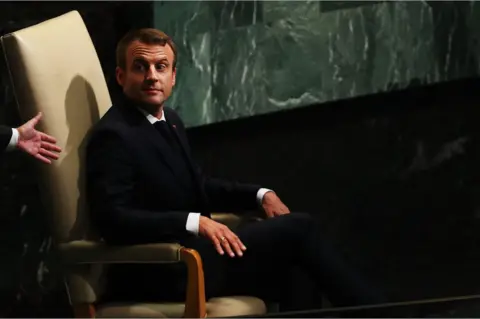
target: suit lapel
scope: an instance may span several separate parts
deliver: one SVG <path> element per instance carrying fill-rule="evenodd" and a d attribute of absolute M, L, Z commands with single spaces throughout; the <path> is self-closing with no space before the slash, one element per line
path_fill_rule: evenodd
<path fill-rule="evenodd" d="M 173 134 L 181 147 L 183 156 L 187 161 L 188 165 L 193 169 L 193 163 L 189 154 L 187 151 L 187 147 L 184 140 L 180 137 L 176 128 L 176 125 L 172 124 L 166 116 L 166 121 L 169 127 L 174 134 Z"/>
<path fill-rule="evenodd" d="M 146 136 L 148 140 L 157 151 L 157 152 L 174 175 L 175 174 L 178 178 L 177 173 L 178 169 L 173 152 L 172 152 L 171 148 L 158 132 L 156 130 L 152 124 L 145 118 L 141 123 L 139 128 L 141 131 L 141 136 Z"/>
<path fill-rule="evenodd" d="M 169 120 L 168 113 L 164 109 L 166 121 L 169 126 L 174 133 L 174 135 L 177 141 L 181 147 L 184 158 L 185 159 L 190 170 L 196 185 L 199 191 L 202 196 L 202 200 L 205 201 L 203 197 L 203 193 L 200 178 L 196 169 L 194 162 L 189 153 L 186 141 L 181 137 L 176 127 L 176 125 Z"/>
<path fill-rule="evenodd" d="M 169 170 L 175 176 L 177 181 L 188 190 L 188 186 L 186 184 L 182 168 L 169 144 L 164 139 L 155 128 L 139 110 L 135 109 L 135 105 L 123 105 L 124 111 L 128 112 L 130 118 L 134 120 L 134 128 L 137 132 L 137 137 L 138 135 L 141 142 L 147 141 L 151 145 Z"/>

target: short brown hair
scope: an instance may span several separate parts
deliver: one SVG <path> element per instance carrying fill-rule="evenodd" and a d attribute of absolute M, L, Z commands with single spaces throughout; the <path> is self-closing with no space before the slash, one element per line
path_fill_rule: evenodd
<path fill-rule="evenodd" d="M 129 32 L 121 39 L 117 45 L 116 52 L 116 58 L 117 66 L 123 69 L 127 68 L 126 67 L 126 55 L 128 47 L 132 42 L 137 41 L 149 45 L 158 45 L 165 46 L 167 43 L 171 48 L 174 54 L 173 65 L 173 69 L 177 68 L 176 67 L 177 57 L 177 50 L 175 45 L 172 39 L 166 34 L 162 31 L 152 28 L 144 28 L 140 29 L 136 29 Z"/>

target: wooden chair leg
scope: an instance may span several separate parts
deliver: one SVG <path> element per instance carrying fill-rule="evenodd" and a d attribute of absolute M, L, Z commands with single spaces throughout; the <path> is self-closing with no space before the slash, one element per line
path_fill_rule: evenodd
<path fill-rule="evenodd" d="M 207 314 L 206 309 L 205 284 L 204 279 L 203 267 L 201 258 L 198 252 L 192 249 L 182 248 L 180 251 L 181 260 L 185 262 L 187 266 L 188 276 L 187 290 L 186 297 L 184 317 L 187 318 L 205 318 Z"/>
<path fill-rule="evenodd" d="M 85 303 L 86 304 L 81 304 L 75 305 L 73 306 L 74 316 L 76 318 L 95 318 L 95 309 L 93 305 Z"/>

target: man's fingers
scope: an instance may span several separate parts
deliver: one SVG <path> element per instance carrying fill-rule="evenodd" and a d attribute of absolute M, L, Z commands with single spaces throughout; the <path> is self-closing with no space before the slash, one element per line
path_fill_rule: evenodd
<path fill-rule="evenodd" d="M 38 114 L 29 121 L 31 123 L 32 127 L 35 127 L 38 122 L 39 122 L 42 117 L 42 112 L 39 112 Z"/>
<path fill-rule="evenodd" d="M 232 246 L 235 250 L 238 256 L 243 256 L 243 251 L 247 250 L 246 249 L 245 245 L 242 243 L 240 239 L 235 233 L 231 232 L 231 235 L 230 242 Z"/>
<path fill-rule="evenodd" d="M 243 256 L 242 248 L 241 247 L 238 241 L 239 240 L 233 239 L 230 241 L 231 245 L 231 246 L 234 250 L 237 256 Z"/>
<path fill-rule="evenodd" d="M 236 235 L 231 232 L 230 232 L 225 235 L 226 239 L 225 241 L 228 242 L 229 246 L 232 250 L 231 258 L 232 257 L 236 256 L 234 255 L 240 256 L 244 255 L 243 254 L 241 249 L 236 239 Z"/>
<path fill-rule="evenodd" d="M 233 250 L 231 254 L 230 254 L 232 258 L 236 255 L 240 257 L 243 256 L 243 251 L 247 249 L 246 248 L 244 244 L 241 241 L 238 236 L 227 227 L 226 226 L 223 232 L 225 240 L 224 242 L 224 246 L 226 245 Z"/>
<path fill-rule="evenodd" d="M 52 159 L 57 160 L 59 157 L 59 155 L 57 154 L 47 150 L 43 148 L 40 148 L 39 153 L 44 156 Z"/>
<path fill-rule="evenodd" d="M 245 251 L 247 248 L 240 239 L 240 238 L 237 237 L 239 236 L 236 237 L 238 244 L 243 251 Z"/>
<path fill-rule="evenodd" d="M 220 243 L 219 239 L 214 235 L 211 238 L 211 239 L 217 251 L 220 255 L 224 255 L 224 252 Z"/>
<path fill-rule="evenodd" d="M 235 233 L 234 233 L 226 226 L 216 222 L 212 221 L 212 225 L 204 230 L 204 234 L 211 240 L 215 247 L 215 248 L 220 255 L 224 255 L 225 251 L 230 257 L 241 256 L 243 255 L 243 250 L 246 250 L 246 248 Z"/>
<path fill-rule="evenodd" d="M 55 144 L 50 144 L 52 143 L 42 141 L 41 144 L 41 148 L 48 150 L 57 152 L 61 152 L 63 150 L 59 146 Z"/>
<path fill-rule="evenodd" d="M 275 212 L 271 210 L 266 210 L 265 212 L 268 218 L 271 218 L 275 216 Z"/>
<path fill-rule="evenodd" d="M 43 162 L 47 164 L 51 164 L 51 161 L 40 154 L 36 154 L 34 157 Z"/>
<path fill-rule="evenodd" d="M 235 255 L 230 245 L 229 239 L 224 236 L 220 236 L 220 241 L 225 250 L 230 257 L 234 257 Z"/>
<path fill-rule="evenodd" d="M 41 140 L 47 142 L 56 144 L 55 143 L 57 142 L 56 138 L 53 138 L 55 137 L 49 135 L 42 132 L 39 132 L 41 139 Z"/>
<path fill-rule="evenodd" d="M 274 208 L 270 211 L 267 211 L 266 213 L 268 217 L 273 217 L 288 214 L 290 214 L 290 210 L 284 204 L 283 206 Z"/>

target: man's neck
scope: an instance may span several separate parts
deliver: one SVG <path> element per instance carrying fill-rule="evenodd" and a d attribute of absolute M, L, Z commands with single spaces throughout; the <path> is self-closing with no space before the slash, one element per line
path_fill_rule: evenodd
<path fill-rule="evenodd" d="M 150 114 L 158 119 L 161 119 L 163 114 L 163 105 L 159 106 L 148 106 L 144 108 L 143 109 Z"/>

